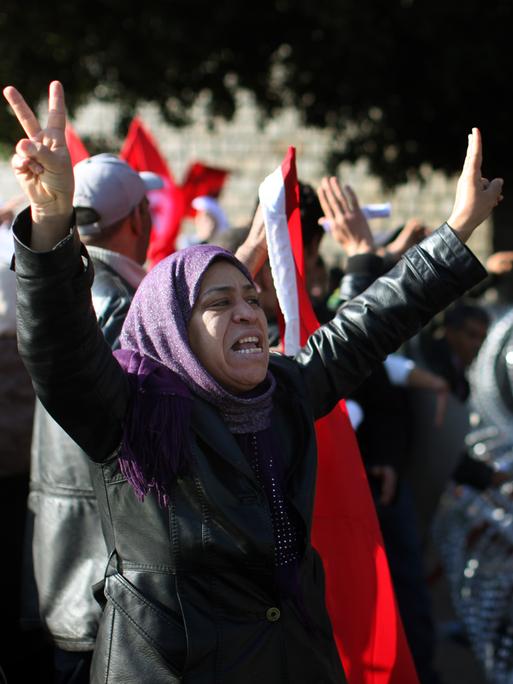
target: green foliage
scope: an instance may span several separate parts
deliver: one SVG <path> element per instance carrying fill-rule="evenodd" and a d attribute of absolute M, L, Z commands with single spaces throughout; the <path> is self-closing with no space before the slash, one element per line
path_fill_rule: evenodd
<path fill-rule="evenodd" d="M 508 93 L 513 74 L 513 54 L 510 48 L 513 6 L 509 0 L 466 0 L 466 4 L 439 0 L 263 0 L 257 3 L 196 0 L 146 0 L 136 3 L 125 0 L 75 0 L 50 7 L 36 1 L 3 0 L 0 9 L 0 82 L 14 84 L 36 105 L 51 79 L 58 78 L 64 83 L 70 112 L 92 96 L 120 104 L 120 122 L 129 118 L 139 102 L 153 101 L 170 124 L 183 125 L 198 95 L 208 93 L 209 115 L 229 119 L 234 115 L 236 88 L 241 87 L 253 92 L 265 120 L 285 104 L 297 106 L 306 124 L 330 128 L 334 136 L 331 164 L 366 157 L 373 171 L 390 185 L 403 181 L 425 162 L 451 173 L 459 168 L 471 125 L 480 125 L 485 138 L 487 174 L 507 173 L 510 108 Z M 12 143 L 20 136 L 6 108 L 0 108 L 0 142 Z"/>

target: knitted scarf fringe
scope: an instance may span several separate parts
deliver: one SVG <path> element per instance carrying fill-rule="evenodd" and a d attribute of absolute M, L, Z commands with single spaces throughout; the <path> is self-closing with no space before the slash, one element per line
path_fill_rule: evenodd
<path fill-rule="evenodd" d="M 168 506 L 171 489 L 176 478 L 187 471 L 190 458 L 189 439 L 189 430 L 193 400 L 169 393 L 159 394 L 145 391 L 144 387 L 139 387 L 133 394 L 126 417 L 119 459 L 120 470 L 131 486 L 137 498 L 141 501 L 153 489 L 160 507 L 164 508 Z"/>

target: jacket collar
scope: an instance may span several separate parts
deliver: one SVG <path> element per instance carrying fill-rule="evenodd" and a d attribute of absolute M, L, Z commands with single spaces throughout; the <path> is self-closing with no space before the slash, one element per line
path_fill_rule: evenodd
<path fill-rule="evenodd" d="M 256 482 L 256 477 L 247 459 L 233 434 L 229 431 L 216 408 L 206 401 L 195 396 L 191 419 L 191 429 L 197 434 L 226 461 L 243 473 L 252 481 Z M 274 430 L 279 430 L 280 408 L 275 406 L 271 419 L 271 425 Z M 286 464 L 286 469 L 290 468 L 290 464 Z M 284 449 L 288 453 L 290 449 Z"/>
<path fill-rule="evenodd" d="M 130 258 L 117 252 L 91 245 L 86 248 L 92 258 L 101 262 L 112 269 L 127 282 L 135 291 L 146 274 L 145 269 L 139 264 Z"/>
<path fill-rule="evenodd" d="M 217 410 L 210 404 L 206 401 L 196 396 L 194 402 L 191 420 L 191 429 L 196 433 L 213 449 L 223 458 L 253 481 L 256 482 L 256 477 L 247 459 L 240 448 L 233 434 L 229 431 Z"/>

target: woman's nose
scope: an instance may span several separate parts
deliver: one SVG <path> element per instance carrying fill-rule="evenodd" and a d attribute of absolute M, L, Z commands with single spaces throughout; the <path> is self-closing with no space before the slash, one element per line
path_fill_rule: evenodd
<path fill-rule="evenodd" d="M 234 313 L 233 317 L 235 322 L 239 322 L 244 321 L 252 322 L 256 320 L 256 312 L 254 308 L 251 304 L 244 300 L 242 300 L 235 306 Z"/>

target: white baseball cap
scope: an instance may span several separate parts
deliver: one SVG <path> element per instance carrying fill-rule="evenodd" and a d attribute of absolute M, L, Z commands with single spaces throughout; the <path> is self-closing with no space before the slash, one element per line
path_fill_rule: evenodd
<path fill-rule="evenodd" d="M 206 212 L 211 215 L 216 223 L 216 230 L 218 234 L 225 232 L 229 229 L 229 223 L 225 213 L 217 201 L 212 196 L 198 196 L 192 200 L 191 205 L 195 210 L 202 212 Z"/>
<path fill-rule="evenodd" d="M 77 220 L 79 232 L 83 235 L 99 235 L 103 229 L 112 225 L 121 219 L 129 215 L 142 200 L 148 190 L 160 189 L 164 186 L 163 179 L 156 174 L 146 171 L 139 174 L 135 171 L 124 161 L 113 154 L 103 153 L 83 160 L 74 166 L 75 188 L 73 204 L 76 209 L 87 209 L 92 210 L 86 215 L 88 223 L 81 223 L 80 211 L 78 213 Z"/>

